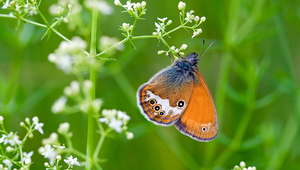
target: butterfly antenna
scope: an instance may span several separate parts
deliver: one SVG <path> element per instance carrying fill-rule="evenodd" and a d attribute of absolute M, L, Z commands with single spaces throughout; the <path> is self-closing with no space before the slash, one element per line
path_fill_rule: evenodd
<path fill-rule="evenodd" d="M 183 57 L 180 53 L 177 53 L 181 58 L 185 59 L 187 58 Z"/>
<path fill-rule="evenodd" d="M 199 58 L 202 54 L 203 49 L 205 41 L 205 40 L 203 40 L 202 43 L 201 52 L 200 50 Z"/>
<path fill-rule="evenodd" d="M 204 53 L 202 56 L 201 54 L 201 58 L 200 56 L 199 61 L 206 53 L 214 43 L 212 42 Z M 202 51 L 202 50 L 201 49 L 201 51 Z"/>
<path fill-rule="evenodd" d="M 174 62 L 174 61 L 170 53 L 168 53 L 168 57 L 169 56 L 171 60 L 171 64 L 175 63 Z"/>

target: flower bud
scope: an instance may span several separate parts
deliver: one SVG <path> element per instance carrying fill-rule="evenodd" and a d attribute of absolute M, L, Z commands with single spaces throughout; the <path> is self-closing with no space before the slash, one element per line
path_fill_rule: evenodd
<path fill-rule="evenodd" d="M 62 159 L 61 155 L 57 155 L 56 158 L 57 160 L 61 160 Z"/>
<path fill-rule="evenodd" d="M 158 55 L 165 53 L 163 52 L 165 51 L 162 50 L 158 51 Z"/>
<path fill-rule="evenodd" d="M 131 132 L 126 132 L 126 138 L 129 140 L 133 138 L 134 136 L 135 135 Z"/>
<path fill-rule="evenodd" d="M 180 1 L 178 5 L 178 9 L 181 11 L 185 10 L 186 6 L 186 4 L 184 2 Z"/>
<path fill-rule="evenodd" d="M 184 50 L 188 47 L 187 44 L 183 44 L 180 48 L 182 50 Z"/>
<path fill-rule="evenodd" d="M 70 125 L 68 122 L 64 122 L 66 123 L 62 123 L 59 125 L 58 132 L 59 133 L 61 134 L 66 133 L 69 131 Z"/>
<path fill-rule="evenodd" d="M 172 24 L 172 20 L 170 20 L 167 22 L 167 26 L 168 25 Z"/>

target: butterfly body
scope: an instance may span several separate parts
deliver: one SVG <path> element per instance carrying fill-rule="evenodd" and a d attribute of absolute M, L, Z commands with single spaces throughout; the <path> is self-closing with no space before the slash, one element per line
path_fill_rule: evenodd
<path fill-rule="evenodd" d="M 216 137 L 218 130 L 218 118 L 213 99 L 209 90 L 201 74 L 198 70 L 197 64 L 199 60 L 196 53 L 191 53 L 185 58 L 177 60 L 170 66 L 162 70 L 156 74 L 146 83 L 140 86 L 137 93 L 137 99 L 138 105 L 143 115 L 150 121 L 158 125 L 165 126 L 169 126 L 174 125 L 179 131 L 188 136 L 199 141 L 210 141 Z"/>

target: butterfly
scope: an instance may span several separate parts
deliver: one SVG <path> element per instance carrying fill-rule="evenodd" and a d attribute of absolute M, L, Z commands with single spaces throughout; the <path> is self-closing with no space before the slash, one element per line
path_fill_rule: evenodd
<path fill-rule="evenodd" d="M 169 126 L 173 125 L 182 133 L 198 141 L 207 142 L 215 139 L 218 133 L 218 117 L 216 108 L 210 91 L 202 75 L 198 70 L 197 63 L 211 46 L 213 42 L 201 57 L 202 48 L 200 54 L 201 58 L 197 58 L 198 54 L 192 53 L 185 57 L 178 54 L 181 58 L 174 61 L 172 65 L 160 71 L 151 78 L 150 80 L 139 87 L 137 93 L 137 103 L 142 114 L 150 121 L 158 125 L 165 126 Z"/>

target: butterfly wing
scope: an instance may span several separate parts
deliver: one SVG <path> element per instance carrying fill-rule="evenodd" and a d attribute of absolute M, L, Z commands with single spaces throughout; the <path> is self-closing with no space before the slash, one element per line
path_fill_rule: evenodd
<path fill-rule="evenodd" d="M 158 125 L 167 126 L 173 125 L 180 117 L 186 108 L 188 104 L 191 95 L 192 83 L 192 77 L 184 74 L 179 70 L 171 66 L 164 69 L 151 78 L 148 82 L 139 87 L 137 94 L 137 100 L 140 110 L 145 117 L 150 121 Z"/>
<path fill-rule="evenodd" d="M 204 79 L 199 71 L 195 69 L 195 77 L 193 80 L 193 88 L 191 96 L 187 107 L 184 113 L 180 118 L 174 125 L 180 132 L 191 137 L 191 138 L 195 139 L 199 141 L 206 142 L 213 140 L 217 136 L 218 130 L 218 118 L 217 113 L 213 99 L 211 94 Z"/>

